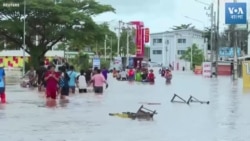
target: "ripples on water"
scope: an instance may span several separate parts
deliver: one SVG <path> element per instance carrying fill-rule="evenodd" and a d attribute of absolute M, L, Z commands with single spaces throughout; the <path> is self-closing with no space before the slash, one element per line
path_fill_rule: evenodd
<path fill-rule="evenodd" d="M 250 125 L 249 102 L 250 96 L 248 91 L 242 91 L 242 85 L 241 81 L 232 82 L 229 77 L 209 78 L 203 78 L 200 76 L 195 76 L 190 73 L 179 72 L 174 74 L 173 80 L 170 85 L 166 85 L 163 78 L 157 76 L 155 85 L 151 85 L 138 83 L 118 82 L 111 78 L 109 81 L 110 87 L 106 90 L 104 95 L 83 94 L 70 96 L 69 102 L 45 102 L 43 94 L 38 94 L 35 90 L 23 89 L 13 86 L 7 87 L 8 105 L 0 105 L 0 141 L 86 141 L 126 141 L 130 140 L 145 141 L 150 141 L 154 140 L 161 141 L 240 141 L 249 141 L 250 135 L 247 131 L 250 131 Z M 153 121 L 122 119 L 124 118 L 112 117 L 108 116 L 108 113 L 131 112 L 136 112 L 142 103 L 148 108 L 158 112 Z M 185 104 L 177 104 L 169 103 L 174 93 L 179 95 L 186 99 L 191 95 L 201 100 L 210 101 L 210 105 L 205 105 L 197 103 L 191 103 L 189 106 Z M 147 105 L 146 103 L 154 102 L 161 104 L 159 105 Z"/>

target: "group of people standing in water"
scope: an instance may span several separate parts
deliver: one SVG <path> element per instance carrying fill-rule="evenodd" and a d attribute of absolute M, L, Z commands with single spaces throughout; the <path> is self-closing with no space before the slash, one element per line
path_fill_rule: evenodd
<path fill-rule="evenodd" d="M 20 85 L 23 87 L 38 87 L 38 91 L 45 91 L 47 99 L 51 99 L 53 100 L 57 99 L 57 96 L 60 95 L 60 99 L 68 99 L 65 97 L 69 96 L 70 91 L 73 95 L 78 87 L 79 93 L 87 93 L 89 87 L 92 90 L 97 94 L 99 94 L 103 93 L 103 87 L 105 83 L 107 89 L 108 85 L 107 80 L 107 75 L 108 71 L 106 69 L 90 68 L 87 70 L 81 70 L 79 74 L 75 71 L 74 66 L 67 65 L 63 65 L 58 68 L 53 64 L 51 64 L 47 67 L 46 68 L 43 62 L 41 62 L 40 67 L 36 70 L 32 66 L 30 69 L 26 74 L 25 76 L 27 76 L 29 80 L 28 82 L 24 82 Z"/>
<path fill-rule="evenodd" d="M 152 69 L 148 70 L 147 68 L 135 69 L 134 69 L 131 68 L 126 71 L 125 69 L 121 71 L 116 71 L 116 69 L 113 70 L 113 76 L 117 78 L 117 80 L 125 80 L 132 81 L 143 82 L 147 82 L 154 83 L 155 81 L 155 77 L 154 73 Z"/>

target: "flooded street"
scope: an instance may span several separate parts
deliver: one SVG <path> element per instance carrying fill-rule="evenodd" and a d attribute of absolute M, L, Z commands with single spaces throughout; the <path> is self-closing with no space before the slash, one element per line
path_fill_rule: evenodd
<path fill-rule="evenodd" d="M 156 84 L 152 85 L 137 83 L 119 82 L 109 77 L 109 86 L 104 95 L 84 94 L 78 94 L 70 96 L 70 103 L 57 103 L 56 107 L 53 103 L 46 103 L 43 94 L 39 94 L 36 90 L 23 89 L 18 86 L 9 86 L 7 89 L 7 96 L 8 104 L 0 106 L 0 140 L 3 141 L 130 141 L 209 141 L 249 141 L 250 135 L 250 114 L 249 110 L 250 98 L 250 92 L 243 92 L 241 79 L 237 82 L 232 82 L 230 77 L 220 77 L 217 79 L 204 78 L 201 76 L 196 76 L 188 72 L 175 72 L 172 83 L 168 86 L 163 82 L 166 81 L 157 74 Z M 155 116 L 153 121 L 141 121 L 109 116 L 108 113 L 136 112 L 142 104 L 149 109 L 156 110 L 158 114 Z M 173 97 L 174 93 L 186 99 L 191 95 L 201 100 L 210 101 L 209 105 L 206 104 L 192 103 L 190 105 L 170 102 L 171 98 Z M 144 103 L 161 103 L 161 105 L 148 105 Z"/>

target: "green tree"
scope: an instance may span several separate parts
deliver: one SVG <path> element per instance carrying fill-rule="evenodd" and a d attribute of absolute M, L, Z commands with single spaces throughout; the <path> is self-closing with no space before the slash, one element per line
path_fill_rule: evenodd
<path fill-rule="evenodd" d="M 30 54 L 31 58 L 31 63 L 35 66 L 37 66 L 39 61 L 43 59 L 46 52 L 52 48 L 55 44 L 61 41 L 80 41 L 80 40 L 86 44 L 90 44 L 95 42 L 95 38 L 98 38 L 98 25 L 92 20 L 92 16 L 94 16 L 106 12 L 115 11 L 110 5 L 103 5 L 98 2 L 94 0 L 61 0 L 58 4 L 53 0 L 26 0 L 26 8 L 27 6 L 26 15 L 26 35 L 25 33 L 26 41 L 26 47 L 25 51 Z M 14 44 L 18 47 L 22 48 L 23 30 L 23 25 L 24 9 L 23 11 L 24 4 L 17 0 L 8 1 L 4 0 L 0 0 L 0 12 L 1 16 L 0 29 L 0 35 L 4 36 L 8 41 Z M 4 7 L 3 4 L 7 2 L 20 2 L 20 7 Z M 39 43 L 37 46 L 34 41 L 36 36 L 40 37 L 39 38 Z"/>
<path fill-rule="evenodd" d="M 91 61 L 88 54 L 85 54 L 81 52 L 74 58 L 70 59 L 70 60 L 69 62 L 73 64 L 78 64 L 75 69 L 78 71 L 82 70 L 86 70 L 93 65 L 90 63 Z"/>
<path fill-rule="evenodd" d="M 193 24 L 190 23 L 188 24 L 182 24 L 178 26 L 174 26 L 170 29 L 175 30 L 188 29 L 193 29 L 196 27 L 191 25 Z"/>
<path fill-rule="evenodd" d="M 183 55 L 179 58 L 187 61 L 191 61 L 191 56 L 192 58 L 193 64 L 196 65 L 201 65 L 204 59 L 203 51 L 202 50 L 198 48 L 196 44 L 193 44 L 192 47 L 188 47 L 184 54 L 181 54 Z"/>

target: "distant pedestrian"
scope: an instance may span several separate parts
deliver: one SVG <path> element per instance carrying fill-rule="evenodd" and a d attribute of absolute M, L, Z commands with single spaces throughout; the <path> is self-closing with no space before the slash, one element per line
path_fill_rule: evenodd
<path fill-rule="evenodd" d="M 233 60 L 230 64 L 230 67 L 231 75 L 235 74 L 234 73 L 234 67 Z"/>
<path fill-rule="evenodd" d="M 108 71 L 105 67 L 102 69 L 102 73 L 105 79 L 106 81 L 108 77 Z"/>
<path fill-rule="evenodd" d="M 6 85 L 5 75 L 5 71 L 3 67 L 3 64 L 1 64 L 0 67 L 0 93 L 1 103 L 5 104 L 6 102 L 5 85 Z"/>

